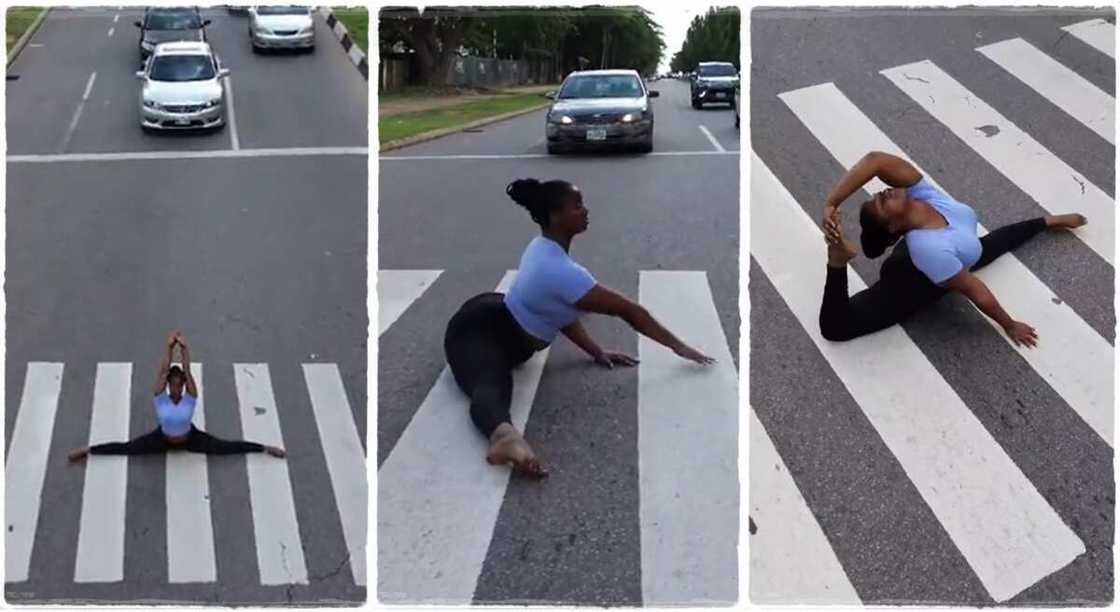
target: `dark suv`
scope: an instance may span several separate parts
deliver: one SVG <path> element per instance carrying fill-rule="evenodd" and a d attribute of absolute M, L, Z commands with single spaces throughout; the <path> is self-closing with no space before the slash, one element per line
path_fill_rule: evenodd
<path fill-rule="evenodd" d="M 207 42 L 205 27 L 211 23 L 208 19 L 204 20 L 198 8 L 150 7 L 145 10 L 143 19 L 133 22 L 140 30 L 139 48 L 141 63 L 145 61 L 158 43 L 185 41 L 192 42 Z"/>
<path fill-rule="evenodd" d="M 699 109 L 706 103 L 724 103 L 734 106 L 735 89 L 739 82 L 738 71 L 732 63 L 724 62 L 701 62 L 691 78 L 690 94 L 693 108 Z"/>

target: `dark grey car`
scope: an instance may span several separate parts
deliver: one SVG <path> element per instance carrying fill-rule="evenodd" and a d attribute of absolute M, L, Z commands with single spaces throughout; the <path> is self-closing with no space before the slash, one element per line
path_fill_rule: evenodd
<path fill-rule="evenodd" d="M 145 10 L 143 19 L 135 21 L 134 25 L 140 29 L 139 47 L 141 63 L 145 61 L 151 54 L 156 45 L 167 42 L 207 42 L 205 27 L 211 24 L 210 19 L 203 19 L 198 7 L 150 7 Z"/>
<path fill-rule="evenodd" d="M 657 91 L 647 90 L 643 81 L 635 70 L 595 70 L 573 72 L 563 82 L 546 117 L 546 136 L 548 153 L 557 153 L 567 149 L 605 146 L 635 146 L 642 152 L 651 152 L 653 147 L 654 114 L 650 99 L 660 95 Z"/>

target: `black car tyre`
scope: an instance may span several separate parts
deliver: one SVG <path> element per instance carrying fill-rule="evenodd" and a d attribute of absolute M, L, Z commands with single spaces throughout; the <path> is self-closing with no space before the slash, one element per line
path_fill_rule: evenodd
<path fill-rule="evenodd" d="M 561 146 L 556 144 L 548 143 L 546 147 L 548 154 L 553 155 L 560 154 L 562 151 Z"/>

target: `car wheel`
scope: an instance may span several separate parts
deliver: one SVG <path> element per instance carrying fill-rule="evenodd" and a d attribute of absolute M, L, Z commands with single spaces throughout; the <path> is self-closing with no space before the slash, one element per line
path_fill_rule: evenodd
<path fill-rule="evenodd" d="M 702 103 L 697 99 L 693 98 L 692 101 L 692 108 L 698 110 L 702 108 Z"/>
<path fill-rule="evenodd" d="M 650 139 L 638 145 L 637 149 L 639 153 L 647 154 L 653 152 L 653 141 L 651 135 Z"/>
<path fill-rule="evenodd" d="M 562 153 L 562 149 L 561 149 L 560 145 L 554 144 L 549 142 L 546 147 L 547 153 L 551 155 L 554 155 Z"/>

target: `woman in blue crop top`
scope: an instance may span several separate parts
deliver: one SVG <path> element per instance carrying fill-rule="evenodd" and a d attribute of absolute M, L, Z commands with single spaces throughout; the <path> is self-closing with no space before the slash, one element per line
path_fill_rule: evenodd
<path fill-rule="evenodd" d="M 170 333 L 167 342 L 166 353 L 162 362 L 154 389 L 154 402 L 158 425 L 153 431 L 127 442 L 111 442 L 75 449 L 69 453 L 69 461 L 74 462 L 84 459 L 90 454 L 115 455 L 131 455 L 157 453 L 173 450 L 184 450 L 199 453 L 224 455 L 254 452 L 264 452 L 276 457 L 285 457 L 285 450 L 248 441 L 219 439 L 196 428 L 191 422 L 198 393 L 190 368 L 190 354 L 186 339 L 179 331 Z M 176 344 L 180 347 L 182 366 L 170 366 Z"/>
<path fill-rule="evenodd" d="M 578 318 L 587 312 L 618 316 L 638 332 L 671 349 L 680 357 L 703 365 L 714 361 L 677 338 L 656 321 L 644 307 L 602 286 L 568 254 L 572 238 L 586 230 L 590 219 L 579 189 L 566 181 L 540 181 L 526 178 L 509 184 L 506 194 L 528 211 L 542 233 L 531 241 L 522 256 L 517 277 L 507 293 L 485 293 L 471 298 L 457 311 L 448 324 L 444 342 L 448 364 L 458 385 L 470 399 L 470 415 L 477 429 L 491 441 L 486 459 L 493 465 L 510 465 L 519 473 L 535 477 L 548 475 L 529 446 L 510 422 L 510 409 L 513 387 L 512 370 L 548 345 L 561 333 L 604 367 L 636 365 L 637 360 L 628 355 L 603 350 L 590 336 Z"/>
<path fill-rule="evenodd" d="M 924 178 L 914 166 L 902 158 L 882 152 L 870 152 L 845 174 L 826 198 L 823 227 L 828 248 L 828 266 L 819 324 L 823 338 L 833 341 L 845 341 L 889 327 L 951 291 L 964 295 L 983 313 L 999 324 L 1016 346 L 1036 347 L 1038 335 L 1032 326 L 1016 320 L 1006 313 L 988 287 L 972 273 L 1046 229 L 1063 230 L 1083 226 L 1088 220 L 1081 214 L 1055 215 L 1026 220 L 997 229 L 982 237 L 977 237 L 977 218 L 973 209 L 955 200 Z M 892 187 L 878 193 L 863 204 L 860 212 L 861 242 L 864 253 L 872 259 L 882 255 L 889 245 L 898 243 L 882 265 L 879 280 L 865 290 L 848 297 L 846 264 L 856 255 L 856 247 L 843 237 L 838 209 L 842 202 L 875 177 Z"/>

